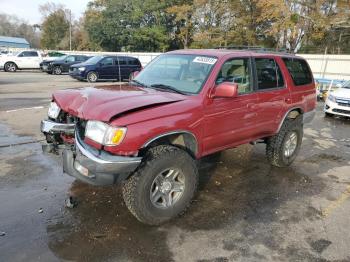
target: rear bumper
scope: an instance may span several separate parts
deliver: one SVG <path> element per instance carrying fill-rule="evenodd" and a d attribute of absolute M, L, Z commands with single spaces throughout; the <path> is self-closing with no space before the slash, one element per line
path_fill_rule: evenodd
<path fill-rule="evenodd" d="M 89 184 L 98 186 L 111 185 L 123 181 L 138 167 L 141 162 L 142 158 L 138 157 L 129 157 L 113 155 L 102 150 L 98 150 L 86 144 L 79 136 L 78 131 L 75 134 L 75 144 L 65 146 L 62 153 L 63 159 L 63 171 L 67 174 Z M 60 130 L 56 125 L 55 129 L 50 128 L 52 125 L 51 121 L 43 121 L 41 127 L 43 133 L 58 132 L 52 130 Z M 43 146 L 44 152 L 51 152 L 56 150 L 48 150 L 49 147 L 53 147 L 52 143 Z M 61 124 L 61 130 L 70 129 L 72 128 L 69 126 L 63 128 Z"/>

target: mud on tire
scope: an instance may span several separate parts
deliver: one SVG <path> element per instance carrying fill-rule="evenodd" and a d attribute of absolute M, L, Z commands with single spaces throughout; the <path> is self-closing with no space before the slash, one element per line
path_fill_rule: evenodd
<path fill-rule="evenodd" d="M 266 152 L 267 157 L 271 165 L 278 167 L 285 167 L 290 165 L 295 159 L 300 149 L 301 144 L 303 135 L 303 119 L 302 115 L 300 115 L 294 119 L 287 118 L 283 123 L 279 133 L 267 139 Z M 296 147 L 290 155 L 286 154 L 288 140 L 293 134 L 296 135 Z"/>
<path fill-rule="evenodd" d="M 167 145 L 160 145 L 149 150 L 146 154 L 143 161 L 140 166 L 130 178 L 126 182 L 123 187 L 123 197 L 126 205 L 130 211 L 137 219 L 143 223 L 151 225 L 158 225 L 167 221 L 185 212 L 191 201 L 197 188 L 198 180 L 198 171 L 194 159 L 185 151 L 173 146 Z M 159 175 L 165 170 L 171 168 L 178 169 L 184 179 L 184 186 L 180 197 L 169 207 L 161 208 L 155 205 L 154 201 L 151 200 L 152 197 L 151 190 L 153 190 L 154 182 Z"/>

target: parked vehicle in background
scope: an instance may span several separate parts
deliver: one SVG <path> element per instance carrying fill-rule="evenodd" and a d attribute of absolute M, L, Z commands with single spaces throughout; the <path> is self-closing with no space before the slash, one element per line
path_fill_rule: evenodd
<path fill-rule="evenodd" d="M 43 59 L 39 51 L 31 50 L 33 51 L 23 51 L 16 54 L 4 56 L 0 57 L 0 67 L 4 69 L 7 72 L 14 72 L 18 70 L 27 69 L 38 69 L 40 68 L 40 64 L 43 60 Z"/>
<path fill-rule="evenodd" d="M 211 154 L 247 143 L 266 143 L 266 157 L 273 166 L 282 167 L 290 165 L 295 159 L 302 143 L 304 123 L 311 121 L 315 114 L 316 94 L 314 79 L 307 63 L 303 58 L 288 54 L 264 53 L 248 51 L 224 50 L 180 50 L 161 55 L 155 59 L 128 84 L 93 88 L 60 90 L 54 93 L 48 113 L 48 119 L 41 122 L 41 130 L 46 136 L 47 144 L 42 146 L 45 152 L 57 153 L 63 150 L 63 168 L 64 172 L 84 182 L 95 185 L 123 184 L 123 197 L 127 207 L 136 218 L 146 224 L 158 225 L 184 212 L 194 195 L 198 184 L 198 172 L 196 160 Z M 98 57 L 93 59 L 95 68 L 117 63 L 115 57 Z M 74 66 L 81 72 L 87 71 L 89 65 Z"/>
<path fill-rule="evenodd" d="M 339 88 L 345 81 L 343 80 L 337 80 L 321 78 L 316 78 L 315 80 L 316 84 L 317 94 L 317 99 L 322 101 L 326 101 L 328 94 Z"/>
<path fill-rule="evenodd" d="M 52 61 L 47 64 L 47 67 L 43 65 L 43 71 L 45 71 L 50 74 L 60 75 L 60 74 L 69 72 L 70 65 L 71 66 L 86 61 L 91 57 L 84 55 L 66 55 L 68 56 L 63 56 L 62 58 Z"/>
<path fill-rule="evenodd" d="M 334 91 L 330 92 L 325 102 L 324 109 L 325 115 L 328 116 L 338 115 L 342 116 L 346 116 L 350 117 L 350 81 L 347 81 Z"/>
<path fill-rule="evenodd" d="M 140 62 L 137 58 L 126 56 L 95 56 L 83 63 L 71 66 L 69 73 L 70 76 L 78 80 L 86 80 L 90 82 L 95 82 L 99 80 L 114 80 L 121 81 L 125 79 L 129 79 L 133 72 L 142 70 L 142 66 Z"/>
<path fill-rule="evenodd" d="M 46 72 L 47 72 L 49 67 L 50 63 L 52 63 L 57 60 L 61 60 L 65 59 L 66 55 L 65 56 L 57 57 L 46 57 L 46 59 L 45 59 L 40 63 L 40 67 L 41 71 Z"/>

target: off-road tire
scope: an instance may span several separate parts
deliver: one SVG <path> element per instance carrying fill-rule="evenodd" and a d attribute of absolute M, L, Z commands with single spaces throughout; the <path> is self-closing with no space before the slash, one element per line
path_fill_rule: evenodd
<path fill-rule="evenodd" d="M 283 123 L 281 128 L 279 132 L 275 135 L 267 139 L 266 150 L 266 154 L 269 161 L 273 166 L 280 167 L 285 167 L 290 165 L 295 159 L 300 149 L 301 144 L 303 135 L 303 119 L 302 115 L 300 115 L 294 119 L 287 118 Z M 285 148 L 285 143 L 288 136 L 291 132 L 295 132 L 297 135 L 297 145 L 293 153 L 290 157 L 286 157 L 284 152 Z"/>
<path fill-rule="evenodd" d="M 13 62 L 6 62 L 4 66 L 4 71 L 9 72 L 16 72 L 18 68 L 16 64 Z M 11 67 L 11 71 L 10 69 Z"/>
<path fill-rule="evenodd" d="M 98 78 L 98 74 L 94 71 L 92 71 L 88 73 L 87 76 L 87 81 L 91 83 L 93 83 L 97 82 Z"/>
<path fill-rule="evenodd" d="M 167 221 L 184 213 L 188 206 L 189 206 L 197 188 L 198 182 L 198 170 L 194 159 L 185 151 L 173 146 L 167 145 L 161 145 L 150 149 L 146 154 L 142 162 L 139 167 L 131 177 L 127 180 L 123 186 L 123 197 L 126 205 L 130 211 L 140 222 L 151 225 L 158 225 Z M 185 177 L 185 187 L 181 198 L 169 208 L 163 209 L 155 207 L 150 200 L 150 190 L 154 179 L 163 169 L 173 167 L 180 168 Z"/>
<path fill-rule="evenodd" d="M 52 74 L 57 75 L 61 75 L 62 73 L 62 68 L 59 66 L 55 66 L 52 71 Z"/>

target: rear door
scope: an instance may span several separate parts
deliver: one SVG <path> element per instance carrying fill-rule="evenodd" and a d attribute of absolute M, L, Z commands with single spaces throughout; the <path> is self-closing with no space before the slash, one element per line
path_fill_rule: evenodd
<path fill-rule="evenodd" d="M 287 83 L 283 76 L 281 69 L 282 60 L 278 57 L 259 57 L 254 58 L 256 85 L 256 91 L 258 95 L 258 103 L 255 108 L 258 115 L 256 124 L 257 132 L 259 136 L 269 135 L 277 130 L 278 126 L 282 120 L 287 109 L 291 103 L 290 91 L 287 87 Z"/>
<path fill-rule="evenodd" d="M 128 57 L 118 56 L 115 60 L 117 66 L 116 71 L 116 75 L 115 79 L 121 81 L 124 79 L 128 78 L 130 73 L 129 72 L 130 68 L 129 70 Z"/>
<path fill-rule="evenodd" d="M 314 82 L 312 74 L 307 62 L 303 59 L 296 57 L 284 57 L 282 59 L 289 73 L 288 76 L 290 84 L 291 89 L 291 96 L 292 102 L 295 106 L 304 105 L 303 109 L 307 112 L 313 110 L 316 106 L 316 91 Z"/>
<path fill-rule="evenodd" d="M 22 53 L 17 56 L 16 63 L 21 69 L 33 69 L 40 68 L 40 62 L 41 60 L 38 53 L 35 51 L 23 51 Z"/>
<path fill-rule="evenodd" d="M 70 56 L 66 57 L 66 58 L 62 66 L 62 68 L 64 72 L 68 72 L 69 71 L 69 67 L 75 63 L 76 63 L 77 59 L 77 57 L 75 56 Z"/>
<path fill-rule="evenodd" d="M 255 135 L 255 126 L 257 115 L 254 108 L 257 102 L 257 95 L 253 89 L 254 84 L 250 57 L 236 58 L 228 58 L 222 66 L 216 78 L 215 87 L 224 82 L 238 83 L 238 96 L 234 98 L 208 98 L 204 107 L 205 113 L 203 149 L 205 155 L 213 152 L 251 141 Z"/>

